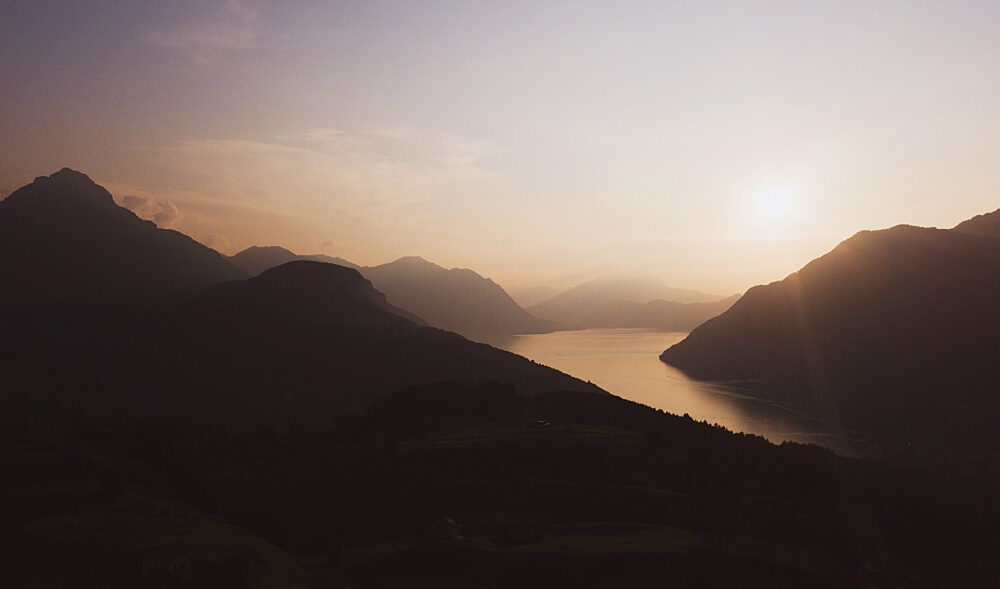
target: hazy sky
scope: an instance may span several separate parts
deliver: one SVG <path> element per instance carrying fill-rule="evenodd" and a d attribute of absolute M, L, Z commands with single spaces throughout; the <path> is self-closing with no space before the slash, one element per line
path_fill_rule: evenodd
<path fill-rule="evenodd" d="M 185 232 L 227 254 L 254 244 L 280 244 L 302 253 L 324 252 L 367 265 L 416 254 L 446 266 L 468 266 L 509 286 L 566 281 L 611 269 L 648 271 L 670 284 L 726 294 L 781 278 L 855 232 L 905 223 L 945 227 L 1000 206 L 1000 1 L 574 2 L 250 2 L 30 1 L 3 2 L 0 10 L 0 188 L 4 193 L 66 165 L 85 172 L 142 215 Z"/>

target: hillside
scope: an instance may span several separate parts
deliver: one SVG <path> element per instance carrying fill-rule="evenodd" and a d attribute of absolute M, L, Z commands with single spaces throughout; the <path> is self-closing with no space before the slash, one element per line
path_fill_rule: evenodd
<path fill-rule="evenodd" d="M 1000 443 L 993 424 L 1000 414 L 995 393 L 1000 371 L 1000 240 L 970 232 L 899 226 L 884 230 L 861 232 L 784 280 L 751 289 L 725 313 L 694 330 L 685 340 L 665 351 L 660 358 L 697 378 L 741 381 L 752 392 L 810 408 L 826 418 L 867 433 L 899 459 L 953 466 L 981 472 L 1000 473 L 997 453 Z"/>
<path fill-rule="evenodd" d="M 217 283 L 245 277 L 244 273 L 232 265 L 219 253 L 176 231 L 160 229 L 151 221 L 142 220 L 130 211 L 117 205 L 110 194 L 84 174 L 65 168 L 47 177 L 38 177 L 32 183 L 17 190 L 0 203 L 0 304 L 74 302 L 144 304 L 179 301 Z"/>
<path fill-rule="evenodd" d="M 553 393 L 524 397 L 508 386 L 434 383 L 386 396 L 364 415 L 316 428 L 262 429 L 232 436 L 208 425 L 167 428 L 121 422 L 105 427 L 0 437 L 0 463 L 8 474 L 0 516 L 9 563 L 4 577 L 12 586 L 355 587 L 645 587 L 670 582 L 691 587 L 990 587 L 998 575 L 996 527 L 1000 524 L 995 488 L 960 477 L 888 468 L 883 464 L 845 459 L 819 448 L 787 444 L 779 446 L 605 395 Z M 188 579 L 143 577 L 140 572 L 144 557 L 171 549 L 191 559 Z"/>

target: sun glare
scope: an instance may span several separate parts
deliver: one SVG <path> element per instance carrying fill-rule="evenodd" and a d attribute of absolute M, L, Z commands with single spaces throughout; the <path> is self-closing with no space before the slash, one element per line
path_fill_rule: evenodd
<path fill-rule="evenodd" d="M 795 210 L 795 194 L 789 189 L 784 187 L 769 185 L 756 186 L 753 195 L 753 219 L 759 222 L 775 223 L 787 220 Z"/>

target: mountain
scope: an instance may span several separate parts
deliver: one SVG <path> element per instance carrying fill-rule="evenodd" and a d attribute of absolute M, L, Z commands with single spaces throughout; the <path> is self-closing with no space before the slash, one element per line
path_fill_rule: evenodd
<path fill-rule="evenodd" d="M 384 295 L 376 289 L 354 269 L 328 263 L 312 261 L 293 261 L 265 271 L 260 275 L 245 281 L 233 281 L 214 286 L 193 300 L 190 306 L 199 309 L 224 309 L 242 316 L 266 316 L 278 314 L 298 320 L 317 324 L 358 323 L 412 328 L 427 323 L 410 313 L 389 304 Z"/>
<path fill-rule="evenodd" d="M 540 303 L 528 307 L 528 311 L 538 317 L 552 320 L 570 326 L 576 326 L 590 316 L 601 311 L 605 307 L 617 301 L 624 301 L 644 304 L 656 300 L 683 303 L 705 303 L 718 301 L 724 297 L 693 291 L 668 287 L 659 279 L 644 277 L 616 277 L 610 276 L 600 278 L 581 284 Z"/>
<path fill-rule="evenodd" d="M 887 230 L 860 232 L 780 282 L 752 288 L 726 312 L 698 327 L 684 340 L 664 352 L 660 359 L 702 379 L 742 381 L 750 392 L 807 407 L 825 418 L 868 434 L 895 456 L 1000 474 L 1000 439 L 994 424 L 1000 416 L 1000 399 L 996 394 L 1000 370 L 1000 239 L 981 235 L 991 217 L 973 219 L 949 231 L 901 225 Z"/>
<path fill-rule="evenodd" d="M 50 176 L 37 178 L 0 202 L 0 303 L 80 302 L 145 304 L 178 301 L 216 283 L 245 277 L 244 273 L 232 265 L 219 253 L 176 231 L 160 229 L 151 221 L 142 220 L 130 211 L 117 205 L 110 194 L 84 174 L 65 168 Z"/>
<path fill-rule="evenodd" d="M 226 428 L 249 428 L 267 425 L 328 424 L 341 415 L 360 412 L 378 397 L 414 385 L 438 381 L 511 383 L 523 395 L 552 390 L 600 391 L 596 387 L 508 352 L 470 341 L 456 334 L 419 325 L 419 319 L 390 305 L 357 271 L 331 264 L 296 260 L 253 278 L 216 285 L 185 303 L 163 308 L 122 307 L 111 305 L 32 305 L 0 309 L 0 354 L 7 385 L 0 394 L 6 423 L 109 419 L 114 415 L 155 421 L 213 423 Z"/>
<path fill-rule="evenodd" d="M 230 262 L 250 276 L 256 276 L 269 269 L 291 261 L 304 260 L 330 263 L 350 268 L 359 269 L 358 265 L 338 257 L 333 257 L 320 254 L 301 255 L 279 246 L 252 246 L 228 258 Z"/>
<path fill-rule="evenodd" d="M 724 312 L 739 299 L 739 294 L 719 301 L 703 303 L 681 303 L 659 299 L 646 303 L 618 300 L 606 304 L 577 322 L 575 326 L 586 328 L 652 328 L 670 331 L 688 332 L 708 320 Z"/>
<path fill-rule="evenodd" d="M 299 255 L 278 246 L 262 247 L 253 246 L 235 255 L 229 260 L 252 276 L 283 263 L 295 260 L 310 260 L 330 263 L 357 269 L 395 304 L 426 320 L 432 326 L 458 333 L 466 337 L 478 340 L 521 333 L 537 333 L 551 330 L 553 325 L 549 322 L 537 319 L 522 309 L 498 284 L 468 269 L 447 269 L 417 257 L 405 257 L 390 263 L 372 267 L 361 267 L 340 258 L 318 255 Z"/>
<path fill-rule="evenodd" d="M 455 332 L 474 339 L 481 339 L 504 335 L 545 332 L 552 329 L 551 323 L 537 319 L 518 305 L 499 285 L 469 269 L 447 269 L 417 257 L 404 257 L 388 264 L 360 269 L 362 274 L 384 293 L 389 301 L 422 317 L 431 325 Z"/>

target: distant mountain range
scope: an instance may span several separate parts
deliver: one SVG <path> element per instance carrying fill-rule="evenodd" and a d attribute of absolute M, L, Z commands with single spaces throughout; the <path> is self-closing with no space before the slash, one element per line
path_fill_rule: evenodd
<path fill-rule="evenodd" d="M 574 329 L 596 327 L 641 327 L 671 329 L 687 331 L 728 308 L 734 299 L 695 291 L 668 287 L 659 279 L 643 277 L 602 277 L 579 285 L 527 308 L 533 315 L 555 321 L 567 328 Z"/>
<path fill-rule="evenodd" d="M 161 229 L 116 204 L 110 194 L 84 174 L 65 168 L 47 177 L 40 177 L 11 194 L 0 203 L 0 303 L 37 303 L 70 302 L 144 304 L 180 301 L 213 284 L 247 276 L 217 252 L 176 231 Z"/>
<path fill-rule="evenodd" d="M 869 434 L 896 456 L 925 453 L 945 463 L 977 462 L 975 467 L 1000 472 L 1000 437 L 994 424 L 1000 417 L 1000 399 L 997 395 L 1000 368 L 1000 210 L 968 220 L 950 231 L 901 225 L 887 230 L 860 232 L 780 282 L 752 288 L 726 312 L 697 328 L 684 340 L 662 353 L 661 359 L 698 378 L 741 381 L 752 392 L 810 408 L 826 418 Z"/>
<path fill-rule="evenodd" d="M 458 333 L 469 338 L 480 340 L 506 335 L 552 331 L 554 323 L 535 318 L 514 302 L 501 286 L 469 269 L 447 269 L 418 257 L 404 257 L 390 263 L 371 267 L 362 267 L 342 259 L 319 255 L 297 255 L 285 248 L 273 247 L 251 247 L 229 258 L 233 263 L 251 275 L 255 275 L 268 268 L 293 260 L 311 260 L 328 262 L 357 269 L 395 304 L 426 320 L 430 325 Z"/>
<path fill-rule="evenodd" d="M 546 287 L 532 288 L 519 294 L 526 300 L 543 300 L 528 310 L 524 309 L 497 283 L 469 269 L 446 268 L 412 255 L 380 266 L 362 267 L 345 260 L 322 255 L 300 255 L 278 246 L 262 247 L 254 246 L 229 258 L 232 263 L 251 275 L 292 260 L 315 260 L 356 268 L 395 304 L 426 320 L 430 325 L 458 333 L 468 338 L 485 341 L 516 334 L 543 333 L 561 329 L 609 328 L 647 328 L 688 331 L 726 310 L 738 297 L 725 298 L 696 291 L 666 287 L 660 279 L 605 277 L 587 282 L 562 292 Z"/>
<path fill-rule="evenodd" d="M 718 301 L 697 303 L 682 303 L 659 299 L 644 303 L 621 300 L 612 301 L 600 307 L 590 314 L 576 322 L 575 326 L 586 328 L 651 328 L 669 331 L 688 332 L 706 321 L 723 313 L 739 299 L 739 294 Z"/>

